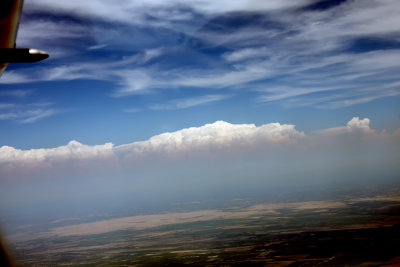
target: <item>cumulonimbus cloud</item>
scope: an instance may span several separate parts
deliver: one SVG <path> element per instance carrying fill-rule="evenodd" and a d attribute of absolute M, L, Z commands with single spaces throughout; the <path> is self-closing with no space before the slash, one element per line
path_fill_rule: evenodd
<path fill-rule="evenodd" d="M 336 127 L 325 129 L 318 131 L 317 132 L 317 133 L 322 134 L 326 134 L 330 135 L 346 133 L 357 132 L 362 132 L 367 134 L 371 134 L 376 132 L 374 130 L 370 128 L 370 119 L 368 118 L 361 119 L 358 117 L 353 117 L 347 124 L 346 126 Z"/>
<path fill-rule="evenodd" d="M 26 150 L 17 149 L 9 146 L 4 146 L 0 148 L 0 162 L 30 161 L 48 161 L 53 159 L 62 158 L 66 159 L 73 158 L 82 158 L 95 157 L 103 155 L 107 153 L 112 150 L 113 144 L 111 143 L 107 143 L 103 145 L 99 145 L 91 146 L 85 145 L 73 140 L 68 143 L 67 145 L 54 148 L 46 148 Z"/>
<path fill-rule="evenodd" d="M 119 146 L 115 148 L 115 152 L 131 155 L 156 154 L 163 153 L 172 154 L 182 152 L 188 152 L 194 150 L 222 150 L 227 148 L 248 146 L 252 147 L 261 145 L 276 144 L 290 144 L 305 136 L 304 133 L 297 131 L 294 125 L 290 125 L 277 123 L 271 123 L 259 126 L 252 124 L 233 124 L 222 121 L 217 122 L 199 127 L 193 127 L 170 133 L 164 133 L 153 137 L 146 141 L 138 142 Z"/>
<path fill-rule="evenodd" d="M 358 148 L 363 145 L 369 145 L 368 142 L 383 143 L 379 142 L 389 136 L 396 138 L 400 135 L 395 133 L 390 135 L 385 132 L 380 133 L 370 128 L 370 120 L 366 118 L 362 119 L 354 117 L 345 126 L 330 128 L 307 134 L 297 130 L 294 125 L 273 123 L 257 126 L 253 124 L 233 124 L 223 121 L 219 121 L 199 127 L 192 127 L 173 132 L 167 132 L 152 137 L 147 140 L 116 146 L 111 143 L 107 143 L 102 145 L 88 146 L 72 140 L 67 145 L 51 148 L 23 150 L 8 146 L 0 147 L 0 176 L 6 178 L 22 171 L 25 175 L 32 169 L 36 170 L 51 169 L 56 172 L 60 170 L 83 169 L 90 169 L 115 167 L 132 168 L 139 167 L 144 165 L 165 164 L 172 160 L 185 164 L 188 155 L 197 159 L 208 159 L 212 156 L 218 160 L 232 156 L 251 155 L 271 159 L 284 155 L 297 157 L 303 153 L 308 153 L 303 156 L 311 158 L 316 155 L 324 155 L 323 151 L 330 149 L 334 150 L 338 147 L 360 141 L 360 144 L 355 144 Z"/>
<path fill-rule="evenodd" d="M 259 126 L 252 124 L 233 124 L 222 121 L 217 122 L 198 127 L 193 127 L 169 133 L 169 132 L 154 136 L 145 141 L 140 141 L 118 146 L 114 146 L 111 142 L 103 145 L 88 146 L 75 141 L 70 141 L 67 145 L 54 148 L 43 148 L 39 149 L 23 150 L 8 146 L 4 146 L 0 148 L 0 163 L 21 162 L 29 161 L 40 162 L 47 162 L 72 159 L 90 159 L 107 156 L 114 154 L 121 155 L 137 155 L 167 153 L 174 153 L 182 151 L 189 151 L 195 149 L 202 149 L 211 147 L 220 149 L 233 146 L 244 145 L 250 145 L 274 143 L 291 143 L 299 138 L 304 137 L 304 133 L 297 131 L 294 125 L 272 123 Z"/>

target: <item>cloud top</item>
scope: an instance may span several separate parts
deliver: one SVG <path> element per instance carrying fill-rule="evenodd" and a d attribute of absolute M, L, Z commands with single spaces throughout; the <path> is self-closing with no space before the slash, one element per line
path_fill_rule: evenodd
<path fill-rule="evenodd" d="M 370 128 L 370 119 L 367 118 L 361 119 L 358 117 L 353 117 L 347 124 L 346 126 L 337 127 L 325 129 L 318 131 L 317 132 L 317 133 L 324 134 L 334 134 L 353 133 L 357 133 L 372 134 L 376 132 L 374 130 Z"/>
<path fill-rule="evenodd" d="M 0 163 L 33 161 L 34 162 L 47 162 L 55 160 L 82 159 L 91 159 L 99 157 L 110 156 L 115 154 L 120 155 L 137 155 L 167 153 L 173 153 L 185 151 L 190 151 L 194 149 L 223 148 L 241 145 L 249 145 L 279 143 L 292 143 L 297 139 L 303 137 L 304 133 L 297 131 L 294 125 L 289 125 L 277 123 L 272 123 L 259 126 L 252 124 L 233 124 L 222 121 L 218 121 L 199 127 L 193 127 L 173 132 L 169 132 L 154 136 L 147 140 L 132 143 L 119 146 L 115 146 L 111 143 L 107 143 L 103 145 L 88 146 L 75 141 L 70 141 L 67 145 L 54 148 L 48 148 L 25 150 L 18 149 L 8 146 L 4 146 L 0 148 Z"/>
<path fill-rule="evenodd" d="M 83 158 L 96 157 L 104 155 L 111 152 L 113 147 L 113 143 L 107 143 L 103 145 L 99 145 L 91 146 L 85 145 L 73 140 L 68 143 L 67 145 L 54 148 L 46 148 L 26 150 L 17 149 L 9 146 L 2 146 L 0 149 L 0 163 L 22 161 L 29 161 L 44 162 L 62 158 L 64 159 L 77 158 Z"/>
<path fill-rule="evenodd" d="M 201 166 L 208 168 L 228 168 L 232 168 L 236 164 L 250 164 L 262 169 L 267 168 L 266 173 L 277 171 L 277 166 L 288 164 L 294 168 L 302 162 L 307 160 L 323 162 L 328 165 L 338 160 L 352 162 L 355 156 L 371 157 L 372 162 L 376 162 L 376 155 L 385 155 L 386 160 L 391 162 L 395 160 L 400 136 L 397 131 L 390 135 L 386 131 L 378 132 L 370 128 L 370 120 L 366 118 L 353 117 L 345 126 L 330 128 L 307 134 L 297 130 L 295 125 L 275 123 L 270 123 L 258 126 L 254 124 L 234 124 L 223 121 L 218 121 L 198 127 L 192 127 L 172 132 L 168 132 L 153 136 L 147 140 L 116 146 L 111 143 L 91 146 L 74 141 L 70 141 L 67 145 L 51 148 L 23 150 L 8 146 L 0 147 L 0 178 L 4 179 L 65 176 L 70 177 L 77 177 L 77 173 L 83 172 L 85 176 L 96 173 L 100 175 L 122 173 L 126 174 L 157 171 L 173 168 L 177 171 L 182 169 Z M 371 154 L 370 151 L 381 151 L 377 154 Z M 319 168 L 323 165 L 312 168 Z"/>
<path fill-rule="evenodd" d="M 194 151 L 222 152 L 234 149 L 256 150 L 265 147 L 274 148 L 264 153 L 274 153 L 284 147 L 313 142 L 315 136 L 318 138 L 329 135 L 325 138 L 335 139 L 331 136 L 340 135 L 346 133 L 359 137 L 378 134 L 370 126 L 370 119 L 354 117 L 344 126 L 325 129 L 315 132 L 316 135 L 309 135 L 297 130 L 294 125 L 275 123 L 271 123 L 258 126 L 254 124 L 233 124 L 223 121 L 218 121 L 198 127 L 192 127 L 172 132 L 163 133 L 152 137 L 147 140 L 116 146 L 111 143 L 92 146 L 82 144 L 76 141 L 71 141 L 66 145 L 53 148 L 47 148 L 23 150 L 8 146 L 0 147 L 0 169 L 3 164 L 31 162 L 42 163 L 60 162 L 72 160 L 94 160 L 111 158 L 128 159 L 142 159 L 157 155 L 165 156 L 190 152 L 197 153 Z"/>
<path fill-rule="evenodd" d="M 146 141 L 138 142 L 133 143 L 116 147 L 114 151 L 130 151 L 130 153 L 142 154 L 147 153 L 172 153 L 186 151 L 190 151 L 194 149 L 220 149 L 241 146 L 248 146 L 272 144 L 289 144 L 304 136 L 304 133 L 297 131 L 294 125 L 290 125 L 277 123 L 271 123 L 259 126 L 252 124 L 233 124 L 223 121 L 218 121 L 199 127 L 193 127 L 170 133 L 168 132 L 153 137 Z"/>

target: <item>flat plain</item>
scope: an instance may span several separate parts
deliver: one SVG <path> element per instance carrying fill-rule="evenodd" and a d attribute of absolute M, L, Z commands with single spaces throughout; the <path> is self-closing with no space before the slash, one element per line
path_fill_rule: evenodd
<path fill-rule="evenodd" d="M 157 214 L 128 216 L 73 224 L 54 222 L 54 225 L 40 231 L 18 233 L 7 238 L 17 265 L 26 266 L 170 266 L 188 265 L 209 266 L 263 266 L 267 265 L 280 266 L 340 266 L 344 265 L 385 266 L 400 264 L 400 197 L 396 192 L 388 194 L 358 197 L 347 197 L 333 200 L 246 204 L 235 201 L 223 209 L 201 209 L 193 211 L 168 212 Z"/>

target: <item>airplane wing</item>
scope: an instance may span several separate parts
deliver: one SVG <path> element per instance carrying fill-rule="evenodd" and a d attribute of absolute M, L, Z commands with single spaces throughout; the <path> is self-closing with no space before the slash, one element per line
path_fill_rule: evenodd
<path fill-rule="evenodd" d="M 8 63 L 15 63 L 36 62 L 44 59 L 50 56 L 45 52 L 39 50 L 26 48 L 17 48 L 15 43 L 22 9 L 23 4 L 23 0 L 1 0 L 0 5 L 0 75 L 2 74 Z"/>

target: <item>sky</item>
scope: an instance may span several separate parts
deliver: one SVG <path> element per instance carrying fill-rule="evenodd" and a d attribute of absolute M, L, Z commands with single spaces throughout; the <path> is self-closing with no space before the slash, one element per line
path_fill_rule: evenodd
<path fill-rule="evenodd" d="M 25 0 L 17 38 L 17 47 L 37 48 L 49 53 L 50 57 L 44 61 L 31 64 L 10 64 L 0 79 L 0 176 L 4 218 L 25 211 L 70 210 L 69 216 L 81 208 L 105 210 L 130 204 L 132 209 L 156 200 L 162 202 L 190 198 L 205 199 L 223 195 L 230 197 L 244 197 L 283 187 L 361 183 L 381 180 L 392 184 L 399 175 L 400 99 L 400 4 L 394 0 L 347 0 L 246 1 L 242 0 L 218 1 L 201 0 L 195 1 L 165 0 L 137 1 Z"/>
<path fill-rule="evenodd" d="M 399 96 L 399 4 L 392 0 L 370 1 L 262 1 L 193 1 L 123 1 L 117 5 L 111 1 L 60 1 L 33 0 L 25 2 L 17 39 L 17 47 L 31 47 L 47 51 L 50 55 L 50 59 L 34 64 L 11 64 L 0 80 L 0 127 L 7 130 L 0 133 L 1 144 L 24 149 L 61 146 L 74 139 L 90 146 L 110 142 L 119 145 L 139 140 L 145 140 L 154 135 L 222 120 L 232 123 L 255 123 L 259 125 L 272 122 L 289 123 L 308 131 L 342 125 L 355 116 L 368 117 L 375 128 L 393 131 L 400 127 Z"/>

